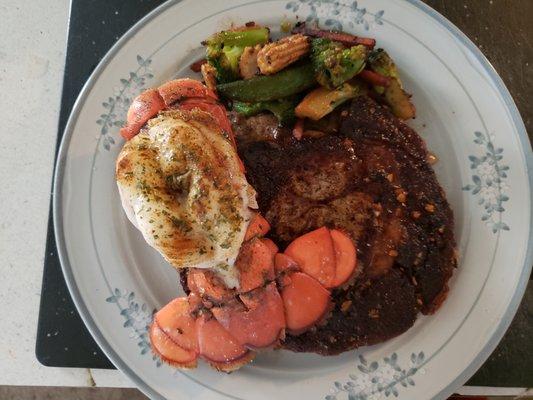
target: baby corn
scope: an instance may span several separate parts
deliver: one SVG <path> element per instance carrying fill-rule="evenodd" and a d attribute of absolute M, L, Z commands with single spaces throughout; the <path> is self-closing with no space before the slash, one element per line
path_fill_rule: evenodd
<path fill-rule="evenodd" d="M 310 46 L 308 38 L 301 34 L 297 34 L 283 38 L 275 42 L 265 45 L 259 52 L 257 58 L 258 66 L 262 74 L 268 75 L 273 74 L 283 69 L 297 60 L 309 52 Z"/>

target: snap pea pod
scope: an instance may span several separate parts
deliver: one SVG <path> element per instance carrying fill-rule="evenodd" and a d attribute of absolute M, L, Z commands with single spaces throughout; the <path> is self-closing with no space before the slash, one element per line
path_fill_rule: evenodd
<path fill-rule="evenodd" d="M 214 45 L 239 46 L 240 47 L 253 46 L 259 43 L 267 43 L 269 36 L 269 29 L 264 27 L 257 26 L 253 26 L 247 28 L 223 31 L 216 33 L 202 43 L 207 46 Z"/>
<path fill-rule="evenodd" d="M 265 110 L 265 106 L 266 102 L 249 103 L 237 101 L 234 101 L 232 105 L 232 110 L 237 112 L 245 117 L 249 117 L 255 115 L 261 111 Z"/>
<path fill-rule="evenodd" d="M 259 113 L 263 111 L 268 111 L 275 115 L 280 123 L 283 125 L 290 123 L 295 119 L 295 108 L 298 103 L 298 98 L 291 97 L 289 98 L 272 101 L 265 101 L 254 103 L 248 103 L 237 101 L 233 101 L 232 109 L 242 115 L 248 117 Z"/>
<path fill-rule="evenodd" d="M 311 63 L 285 69 L 273 75 L 259 76 L 246 80 L 241 80 L 217 85 L 217 92 L 223 97 L 233 100 L 252 103 L 275 100 L 290 96 L 299 93 L 316 85 L 316 80 Z"/>

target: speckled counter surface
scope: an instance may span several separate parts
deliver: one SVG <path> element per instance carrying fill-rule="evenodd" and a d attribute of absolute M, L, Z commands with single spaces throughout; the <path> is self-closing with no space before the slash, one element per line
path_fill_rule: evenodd
<path fill-rule="evenodd" d="M 0 210 L 0 252 L 4 277 L 0 283 L 0 310 L 4 323 L 0 343 L 0 384 L 19 385 L 106 386 L 130 386 L 129 382 L 118 371 L 81 368 L 47 368 L 38 363 L 34 351 L 47 227 L 50 189 L 62 84 L 69 4 L 67 0 L 21 2 L 12 0 L 2 0 L 0 4 L 0 13 L 4 17 L 0 29 L 0 88 L 3 98 L 0 114 L 3 121 L 3 142 L 0 148 L 0 181 L 4 184 L 0 196 L 4 206 Z M 532 131 L 533 110 L 529 104 L 533 90 L 533 28 L 529 22 L 533 13 L 533 2 L 529 0 L 464 0 L 430 0 L 426 2 L 448 17 L 481 47 L 505 81 L 518 104 L 528 131 Z M 513 369 L 513 361 L 520 357 L 531 365 L 532 343 L 526 339 L 532 337 L 532 288 L 530 284 L 526 306 L 522 306 L 511 330 L 484 368 L 471 380 L 472 384 L 508 385 L 530 375 L 531 369 Z M 76 50 L 81 58 L 101 41 L 112 44 L 116 38 L 108 38 L 106 24 L 123 21 L 119 9 L 104 19 L 88 19 L 89 24 L 101 23 L 100 35 Z M 95 66 L 87 65 L 85 70 L 72 70 L 65 84 L 70 85 Z M 147 9 L 156 5 L 156 0 L 124 2 L 123 7 L 138 3 Z M 477 388 L 463 388 L 462 393 L 480 393 L 485 391 Z M 75 359 L 75 351 L 64 346 L 55 350 L 69 353 Z M 60 296 L 56 299 L 60 308 L 69 301 Z M 491 393 L 519 393 L 519 390 L 505 391 L 490 389 Z M 70 314 L 72 310 L 67 305 L 57 311 Z M 48 329 L 50 336 L 59 335 L 59 330 Z M 85 351 L 100 353 L 89 346 Z M 106 365 L 86 363 L 88 367 Z"/>

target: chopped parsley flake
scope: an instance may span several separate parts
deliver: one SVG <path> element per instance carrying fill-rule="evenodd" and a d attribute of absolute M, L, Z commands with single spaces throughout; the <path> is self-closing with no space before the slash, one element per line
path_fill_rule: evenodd
<path fill-rule="evenodd" d="M 189 232 L 193 229 L 192 228 L 188 222 L 175 216 L 171 216 L 170 218 L 173 225 L 185 233 Z"/>

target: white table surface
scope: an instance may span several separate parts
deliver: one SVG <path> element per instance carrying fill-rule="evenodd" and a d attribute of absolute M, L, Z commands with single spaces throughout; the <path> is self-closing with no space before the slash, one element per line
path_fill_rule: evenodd
<path fill-rule="evenodd" d="M 2 332 L 0 336 L 0 385 L 85 386 L 118 387 L 131 387 L 129 380 L 118 371 L 43 367 L 36 359 L 35 346 L 53 165 L 65 57 L 69 1 L 65 0 L 0 0 L 0 117 L 1 123 L 0 166 L 0 270 L 2 274 L 0 281 L 0 310 Z M 459 391 L 465 394 L 521 394 L 524 389 L 497 389 L 466 387 Z"/>
<path fill-rule="evenodd" d="M 50 194 L 64 64 L 69 4 L 68 0 L 0 0 L 0 113 L 2 140 L 0 146 L 0 267 L 2 274 L 0 281 L 0 311 L 2 331 L 0 335 L 0 385 L 123 386 L 131 386 L 130 382 L 118 371 L 113 371 L 43 367 L 34 356 Z"/>

